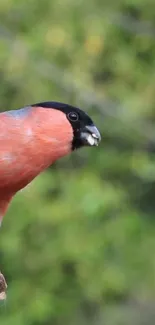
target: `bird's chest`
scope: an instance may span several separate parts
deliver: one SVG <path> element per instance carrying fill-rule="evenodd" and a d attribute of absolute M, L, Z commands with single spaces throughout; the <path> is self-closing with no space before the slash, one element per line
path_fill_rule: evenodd
<path fill-rule="evenodd" d="M 10 187 L 13 192 L 15 192 L 26 186 L 29 183 L 42 171 L 46 168 L 54 161 L 54 156 L 53 158 L 51 153 L 50 156 L 47 150 L 47 153 L 45 147 L 45 153 L 41 145 L 34 141 L 30 142 L 32 143 L 26 144 L 15 144 L 11 146 L 6 143 L 4 147 L 0 145 L 0 190 L 5 189 L 9 190 Z"/>
<path fill-rule="evenodd" d="M 72 132 L 61 128 L 62 123 L 54 122 L 53 119 L 47 118 L 43 120 L 45 114 L 41 115 L 39 113 L 31 114 L 31 118 L 27 115 L 22 118 L 18 117 L 15 118 L 7 114 L 1 115 L 0 122 L 0 191 L 16 192 L 27 185 L 29 183 L 41 172 L 59 158 L 69 153 L 71 149 Z M 54 123 L 55 127 L 50 128 Z"/>

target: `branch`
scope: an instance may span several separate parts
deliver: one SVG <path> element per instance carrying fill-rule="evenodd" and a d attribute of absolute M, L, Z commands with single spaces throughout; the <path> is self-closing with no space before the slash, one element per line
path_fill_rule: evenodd
<path fill-rule="evenodd" d="M 7 299 L 6 298 L 6 293 L 7 285 L 4 277 L 2 273 L 0 271 L 0 301 L 3 300 Z"/>

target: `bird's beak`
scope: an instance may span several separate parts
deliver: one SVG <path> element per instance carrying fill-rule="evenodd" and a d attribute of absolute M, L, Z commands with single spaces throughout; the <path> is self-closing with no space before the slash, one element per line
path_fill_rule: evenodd
<path fill-rule="evenodd" d="M 81 139 L 85 145 L 92 146 L 98 146 L 98 145 L 101 140 L 101 136 L 97 128 L 95 127 L 97 126 L 92 125 L 90 126 L 86 126 L 81 130 L 81 134 L 80 135 Z"/>

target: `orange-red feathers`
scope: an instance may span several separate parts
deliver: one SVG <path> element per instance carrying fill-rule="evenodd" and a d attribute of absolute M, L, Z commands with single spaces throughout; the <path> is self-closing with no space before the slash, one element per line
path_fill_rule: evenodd
<path fill-rule="evenodd" d="M 71 144 L 73 137 L 73 131 L 71 126 L 64 113 L 54 109 L 47 109 L 39 107 L 29 107 L 18 111 L 5 112 L 0 114 L 0 216 L 3 216 L 6 210 L 11 197 L 19 190 L 25 186 L 41 172 L 59 158 L 67 154 L 71 151 Z"/>

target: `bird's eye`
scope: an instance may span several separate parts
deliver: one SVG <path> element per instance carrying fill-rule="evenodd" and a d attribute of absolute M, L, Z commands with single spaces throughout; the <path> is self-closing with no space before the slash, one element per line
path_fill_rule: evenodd
<path fill-rule="evenodd" d="M 77 113 L 75 112 L 71 112 L 68 114 L 68 118 L 69 120 L 74 122 L 78 121 L 79 117 Z"/>

